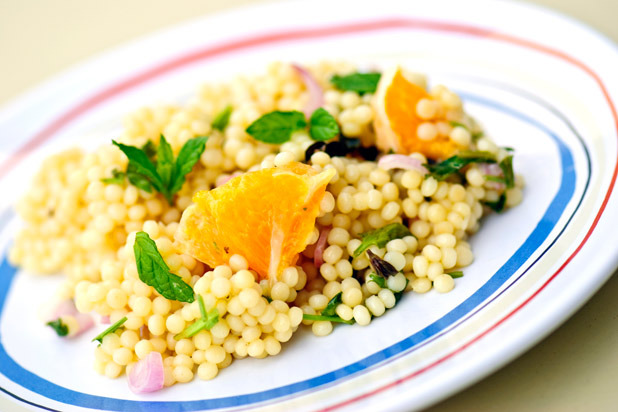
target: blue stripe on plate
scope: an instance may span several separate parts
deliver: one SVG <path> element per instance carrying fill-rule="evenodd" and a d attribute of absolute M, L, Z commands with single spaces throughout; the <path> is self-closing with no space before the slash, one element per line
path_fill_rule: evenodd
<path fill-rule="evenodd" d="M 527 239 L 507 261 L 486 283 L 467 299 L 440 319 L 405 339 L 359 361 L 328 373 L 303 381 L 260 392 L 229 397 L 179 402 L 172 401 L 156 402 L 126 400 L 97 396 L 70 390 L 46 380 L 22 367 L 7 354 L 0 334 L 0 370 L 7 378 L 29 390 L 53 400 L 71 405 L 102 410 L 133 411 L 192 411 L 246 405 L 270 400 L 333 383 L 343 378 L 350 377 L 393 357 L 413 350 L 420 343 L 442 332 L 467 315 L 495 292 L 519 269 L 547 238 L 556 225 L 573 195 L 575 189 L 576 173 L 573 157 L 568 147 L 548 128 L 534 119 L 492 100 L 466 93 L 461 93 L 464 100 L 487 106 L 528 123 L 544 132 L 554 141 L 559 151 L 562 175 L 559 189 L 543 216 Z M 0 314 L 3 308 L 13 279 L 17 270 L 9 264 L 5 258 L 0 265 Z"/>

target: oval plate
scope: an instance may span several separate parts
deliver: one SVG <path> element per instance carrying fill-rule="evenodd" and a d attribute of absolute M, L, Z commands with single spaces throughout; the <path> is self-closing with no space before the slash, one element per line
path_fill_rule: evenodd
<path fill-rule="evenodd" d="M 515 168 L 527 181 L 522 204 L 506 213 L 485 218 L 481 231 L 471 239 L 476 259 L 450 294 L 406 295 L 397 308 L 365 328 L 340 326 L 328 337 L 318 339 L 303 330 L 285 346 L 281 356 L 236 362 L 211 382 L 195 381 L 141 397 L 129 391 L 124 379 L 108 380 L 91 370 L 93 344 L 84 336 L 69 342 L 60 341 L 36 319 L 37 306 L 59 282 L 58 277 L 41 277 L 14 269 L 3 259 L 0 268 L 0 390 L 38 409 L 55 410 L 174 411 L 259 409 L 280 410 L 406 410 L 423 408 L 482 378 L 540 340 L 582 305 L 611 274 L 617 263 L 617 252 L 597 253 L 614 234 L 618 209 L 613 191 L 617 172 L 617 78 L 611 69 L 618 66 L 618 53 L 610 42 L 581 25 L 550 12 L 526 5 L 492 1 L 381 2 L 378 10 L 372 2 L 295 1 L 248 8 L 194 21 L 130 44 L 77 67 L 9 105 L 0 114 L 0 189 L 7 194 L 0 201 L 0 238 L 3 255 L 20 225 L 11 208 L 46 155 L 76 144 L 88 148 L 111 140 L 120 127 L 123 115 L 145 104 L 186 101 L 201 83 L 229 79 L 233 74 L 259 71 L 272 60 L 304 62 L 346 59 L 365 67 L 398 63 L 429 75 L 430 84 L 444 83 L 462 96 L 467 111 L 477 118 L 498 144 L 515 148 Z"/>

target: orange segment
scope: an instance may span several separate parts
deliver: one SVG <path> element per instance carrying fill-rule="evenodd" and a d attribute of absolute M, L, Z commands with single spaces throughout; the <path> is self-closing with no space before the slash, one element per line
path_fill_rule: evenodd
<path fill-rule="evenodd" d="M 426 157 L 434 159 L 443 159 L 452 155 L 457 149 L 457 145 L 446 136 L 437 136 L 434 140 L 420 140 L 417 135 L 417 128 L 424 121 L 416 115 L 417 103 L 422 99 L 432 99 L 425 89 L 406 78 L 400 67 L 393 71 L 384 73 L 381 78 L 373 102 L 375 114 L 374 121 L 374 128 L 376 132 L 376 143 L 379 149 L 386 152 L 392 149 L 397 153 L 408 154 L 415 152 L 423 153 Z"/>
<path fill-rule="evenodd" d="M 299 253 L 305 249 L 314 227 L 320 204 L 328 183 L 335 173 L 333 168 L 319 173 L 307 165 L 294 162 L 286 166 L 245 173 L 210 191 L 198 191 L 193 198 L 194 204 L 185 210 L 175 237 L 182 251 L 213 267 L 227 263 L 231 255 L 240 254 L 246 258 L 250 268 L 256 271 L 261 278 L 275 279 L 283 269 L 295 263 Z"/>

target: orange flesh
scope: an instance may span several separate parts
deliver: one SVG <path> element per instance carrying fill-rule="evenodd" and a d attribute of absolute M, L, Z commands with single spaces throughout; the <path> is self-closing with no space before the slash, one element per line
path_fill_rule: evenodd
<path fill-rule="evenodd" d="M 293 163 L 283 167 L 266 169 L 241 175 L 214 190 L 197 192 L 193 197 L 194 204 L 183 213 L 176 239 L 183 251 L 212 267 L 227 263 L 231 255 L 240 254 L 246 258 L 250 268 L 256 271 L 261 279 L 267 278 L 274 279 L 285 268 L 295 263 L 299 253 L 305 249 L 314 228 L 319 206 L 334 170 L 326 170 L 320 173 L 305 164 Z"/>

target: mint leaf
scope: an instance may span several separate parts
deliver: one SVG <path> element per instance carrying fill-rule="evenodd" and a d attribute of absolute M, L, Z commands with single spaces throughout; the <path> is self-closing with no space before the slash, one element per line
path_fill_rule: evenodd
<path fill-rule="evenodd" d="M 453 279 L 462 277 L 464 276 L 462 271 L 454 271 L 446 274 L 450 276 L 453 278 Z"/>
<path fill-rule="evenodd" d="M 376 245 L 381 248 L 383 247 L 391 240 L 412 235 L 408 228 L 400 223 L 392 223 L 379 229 L 359 234 L 362 240 L 361 244 L 353 253 L 354 257 L 357 257 L 371 246 Z"/>
<path fill-rule="evenodd" d="M 514 181 L 515 181 L 512 163 L 513 157 L 512 155 L 506 157 L 501 161 L 500 161 L 499 165 L 503 173 L 504 182 L 507 188 L 514 188 Z"/>
<path fill-rule="evenodd" d="M 157 149 L 154 144 L 151 140 L 148 140 L 141 148 L 142 151 L 146 154 L 148 158 L 152 160 L 155 157 L 157 153 Z"/>
<path fill-rule="evenodd" d="M 336 120 L 328 111 L 320 107 L 321 108 L 316 109 L 311 116 L 309 123 L 310 126 L 309 131 L 312 139 L 318 141 L 324 141 L 332 139 L 340 133 L 340 130 Z"/>
<path fill-rule="evenodd" d="M 189 140 L 184 144 L 179 153 L 174 166 L 173 179 L 170 185 L 169 192 L 173 195 L 181 189 L 185 181 L 186 176 L 193 168 L 200 158 L 205 149 L 205 145 L 208 138 L 206 137 L 197 137 Z"/>
<path fill-rule="evenodd" d="M 482 203 L 487 206 L 494 211 L 498 213 L 500 213 L 504 210 L 506 203 L 506 197 L 505 193 L 502 193 L 497 201 L 493 202 L 485 201 Z"/>
<path fill-rule="evenodd" d="M 143 190 L 148 193 L 152 193 L 152 186 L 150 182 L 147 178 L 140 174 L 135 171 L 135 167 L 130 163 L 127 168 L 127 173 L 126 171 L 127 178 L 131 184 L 139 189 Z"/>
<path fill-rule="evenodd" d="M 141 175 L 148 180 L 153 187 L 161 193 L 165 193 L 165 188 L 161 179 L 161 178 L 157 172 L 156 168 L 144 151 L 136 147 L 122 144 L 112 140 L 113 144 L 120 148 L 129 160 L 129 165 L 132 169 L 131 172 Z"/>
<path fill-rule="evenodd" d="M 144 232 L 138 232 L 135 237 L 134 252 L 137 268 L 140 280 L 146 284 L 155 288 L 161 295 L 167 299 L 190 303 L 194 301 L 194 293 L 192 288 L 177 275 L 171 273 L 167 265 L 158 250 L 154 241 Z"/>
<path fill-rule="evenodd" d="M 342 303 L 342 292 L 339 292 L 330 300 L 325 308 L 321 311 L 321 315 L 326 316 L 336 316 L 336 309 L 338 305 Z"/>
<path fill-rule="evenodd" d="M 173 152 L 171 147 L 163 135 L 161 134 L 158 148 L 157 149 L 156 170 L 162 182 L 162 184 L 165 189 L 169 189 L 174 167 L 174 159 Z M 171 205 L 171 202 L 169 190 L 165 190 L 163 193 Z"/>
<path fill-rule="evenodd" d="M 227 105 L 223 110 L 216 115 L 212 123 L 211 127 L 222 132 L 227 126 L 233 109 L 231 105 Z"/>
<path fill-rule="evenodd" d="M 67 336 L 69 332 L 68 327 L 66 324 L 65 325 L 59 317 L 57 320 L 47 322 L 46 325 L 50 326 L 56 332 L 58 336 L 62 337 Z"/>
<path fill-rule="evenodd" d="M 298 111 L 273 111 L 262 116 L 252 123 L 245 131 L 257 140 L 267 143 L 274 144 L 281 144 L 290 140 L 292 133 L 298 130 L 305 128 L 307 124 L 304 114 Z"/>
<path fill-rule="evenodd" d="M 174 337 L 175 340 L 179 340 L 192 337 L 198 333 L 202 330 L 209 330 L 218 322 L 219 318 L 219 314 L 217 309 L 215 308 L 210 312 L 206 312 L 202 296 L 198 294 L 197 296 L 198 302 L 200 309 L 201 314 L 201 318 L 186 328 L 178 334 L 177 333 Z"/>
<path fill-rule="evenodd" d="M 108 184 L 112 184 L 123 185 L 125 181 L 126 175 L 126 173 L 121 171 L 117 169 L 113 169 L 112 172 L 112 177 L 108 178 L 103 178 L 100 180 L 104 183 Z"/>
<path fill-rule="evenodd" d="M 91 342 L 98 341 L 102 343 L 104 337 L 109 334 L 114 332 L 118 329 L 127 321 L 127 317 L 123 317 L 94 338 Z"/>
<path fill-rule="evenodd" d="M 328 321 L 332 322 L 350 324 L 350 325 L 354 324 L 354 323 L 353 319 L 348 321 L 344 320 L 338 316 L 329 316 L 319 315 L 303 314 L 303 319 L 305 320 L 320 321 Z"/>
<path fill-rule="evenodd" d="M 345 91 L 353 91 L 360 94 L 369 93 L 373 93 L 376 91 L 381 75 L 380 73 L 353 73 L 345 76 L 335 75 L 330 79 L 331 82 L 337 89 Z"/>
<path fill-rule="evenodd" d="M 427 164 L 423 165 L 430 171 L 429 175 L 434 177 L 436 180 L 440 181 L 444 180 L 451 175 L 457 172 L 464 167 L 472 163 L 497 163 L 494 155 L 485 151 L 463 151 L 458 154 L 436 164 Z"/>

